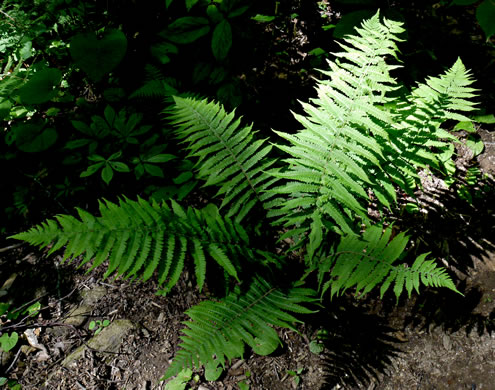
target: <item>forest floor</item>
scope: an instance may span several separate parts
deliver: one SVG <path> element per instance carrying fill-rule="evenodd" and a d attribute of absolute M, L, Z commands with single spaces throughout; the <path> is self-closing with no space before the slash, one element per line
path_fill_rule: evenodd
<path fill-rule="evenodd" d="M 257 390 L 308 389 L 429 390 L 494 389 L 495 363 L 495 262 L 493 193 L 481 203 L 448 205 L 448 196 L 439 197 L 434 180 L 426 181 L 423 206 L 432 208 L 417 221 L 400 220 L 396 223 L 413 226 L 410 233 L 419 241 L 428 241 L 430 250 L 450 259 L 444 264 L 457 276 L 459 288 L 465 296 L 442 290 L 426 290 L 408 300 L 380 299 L 374 294 L 358 300 L 350 294 L 334 300 L 325 311 L 295 332 L 282 329 L 279 333 L 283 344 L 275 354 L 267 357 L 247 354 L 243 360 L 233 361 L 217 382 L 205 382 L 201 372 L 189 385 L 197 390 L 238 389 L 242 382 Z M 62 263 L 61 256 L 49 257 L 26 246 L 0 252 L 0 280 L 7 280 L 0 290 L 22 291 L 22 301 L 38 300 L 43 308 L 33 324 L 20 323 L 21 343 L 9 354 L 1 357 L 10 378 L 17 379 L 24 389 L 123 389 L 130 390 L 163 389 L 165 385 L 160 379 L 177 350 L 182 324 L 188 318 L 184 311 L 206 297 L 194 289 L 186 273 L 168 297 L 154 295 L 157 286 L 124 280 L 102 280 L 102 271 L 85 272 L 88 268 Z M 495 171 L 494 132 L 478 130 L 485 143 L 485 152 L 477 158 L 484 172 L 492 175 Z M 330 330 L 324 350 L 318 355 L 310 351 L 309 345 L 319 329 L 312 323 L 324 324 Z M 89 327 L 90 321 L 110 321 L 97 336 Z M 469 161 L 459 153 L 459 165 Z"/>

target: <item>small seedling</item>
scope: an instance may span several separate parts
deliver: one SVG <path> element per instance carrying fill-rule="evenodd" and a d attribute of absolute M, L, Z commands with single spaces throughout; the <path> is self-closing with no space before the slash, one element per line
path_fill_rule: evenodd
<path fill-rule="evenodd" d="M 93 331 L 94 329 L 94 335 L 96 335 L 101 332 L 101 330 L 105 327 L 109 326 L 110 322 L 109 320 L 102 320 L 104 321 L 98 320 L 94 320 L 96 321 L 91 321 L 88 328 Z"/>
<path fill-rule="evenodd" d="M 305 368 L 299 368 L 295 371 L 291 370 L 287 370 L 287 374 L 288 374 L 293 377 L 293 380 L 296 385 L 296 387 L 300 385 L 301 379 L 300 375 L 303 373 L 304 369 Z"/>

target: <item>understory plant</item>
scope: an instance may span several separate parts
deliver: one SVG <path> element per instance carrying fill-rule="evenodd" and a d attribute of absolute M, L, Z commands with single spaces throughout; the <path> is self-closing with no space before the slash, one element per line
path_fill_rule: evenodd
<path fill-rule="evenodd" d="M 218 103 L 204 99 L 174 97 L 175 104 L 165 113 L 189 159 L 195 161 L 194 174 L 216 194 L 205 207 L 186 206 L 174 200 L 159 202 L 122 197 L 118 204 L 104 200 L 100 201 L 100 217 L 78 208 L 78 216 L 60 215 L 13 237 L 41 247 L 50 246 L 50 254 L 65 247 L 64 259 L 81 258 L 81 264 L 91 263 L 91 269 L 105 264 L 107 274 L 146 281 L 155 276 L 160 286 L 159 294 L 168 294 L 177 283 L 189 261 L 194 270 L 196 285 L 201 292 L 206 283 L 217 295 L 189 309 L 178 351 L 163 378 L 170 378 L 185 369 L 205 367 L 206 379 L 217 379 L 228 361 L 245 355 L 247 349 L 261 355 L 271 354 L 281 343 L 275 327 L 295 328 L 296 324 L 318 307 L 314 303 L 327 294 L 334 298 L 352 288 L 359 297 L 378 287 L 381 298 L 390 288 L 398 299 L 404 291 L 409 295 L 423 285 L 457 290 L 447 271 L 425 253 L 413 258 L 407 256 L 409 238 L 386 219 L 398 206 L 398 194 L 414 195 L 421 183 L 419 171 L 430 171 L 445 178 L 452 174 L 455 136 L 441 127 L 448 121 L 470 121 L 463 113 L 474 110 L 472 79 L 459 58 L 443 75 L 432 77 L 405 94 L 391 73 L 399 67 L 396 63 L 402 23 L 380 18 L 378 13 L 340 43 L 342 50 L 323 72 L 327 79 L 316 82 L 317 97 L 302 105 L 305 115 L 293 114 L 303 127 L 295 135 L 276 130 L 280 140 L 260 138 L 250 125 L 244 125 L 234 112 L 228 112 Z M 380 213 L 380 218 L 372 217 L 371 208 Z M 199 204 L 196 199 L 187 204 Z"/>

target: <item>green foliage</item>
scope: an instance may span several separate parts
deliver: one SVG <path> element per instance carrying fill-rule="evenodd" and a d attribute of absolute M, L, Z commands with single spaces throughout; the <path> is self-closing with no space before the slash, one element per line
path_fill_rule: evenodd
<path fill-rule="evenodd" d="M 166 379 L 177 374 L 185 367 L 197 367 L 201 364 L 214 370 L 220 366 L 224 367 L 226 360 L 230 361 L 234 358 L 243 357 L 245 344 L 251 347 L 254 352 L 261 355 L 267 355 L 273 352 L 281 342 L 272 326 L 280 326 L 293 329 L 292 324 L 299 321 L 288 312 L 301 313 L 307 313 L 311 312 L 300 304 L 313 301 L 313 291 L 295 286 L 286 290 L 276 288 L 265 280 L 257 278 L 250 282 L 245 292 L 238 286 L 225 298 L 217 302 L 205 301 L 186 311 L 191 320 L 185 323 L 187 328 L 183 330 L 184 334 L 181 338 L 180 350 L 163 378 Z"/>
<path fill-rule="evenodd" d="M 490 0 L 486 0 L 477 5 L 476 12 L 476 18 L 485 35 L 487 40 L 495 34 L 495 26 L 493 22 L 495 18 L 495 3 Z M 474 0 L 453 0 L 452 3 L 454 5 L 464 6 L 471 5 L 478 2 Z"/>
<path fill-rule="evenodd" d="M 72 259 L 84 254 L 82 264 L 92 261 L 92 269 L 109 260 L 106 277 L 114 273 L 128 277 L 140 277 L 144 281 L 148 280 L 157 269 L 160 286 L 165 283 L 162 293 L 168 292 L 176 283 L 184 267 L 185 253 L 190 253 L 194 260 L 198 287 L 202 289 L 205 279 L 207 258 L 212 259 L 222 267 L 228 275 L 239 281 L 236 262 L 242 258 L 256 258 L 255 252 L 250 248 L 249 238 L 243 228 L 226 217 L 221 217 L 215 206 L 210 205 L 201 210 L 190 208 L 185 210 L 175 202 L 168 203 L 147 202 L 141 199 L 136 202 L 126 199 L 120 201 L 119 205 L 106 201 L 100 203 L 100 217 L 96 217 L 78 208 L 80 220 L 68 215 L 59 215 L 56 220 L 48 220 L 41 225 L 12 237 L 43 247 L 53 243 L 50 252 L 55 251 L 66 245 L 64 259 Z"/>
<path fill-rule="evenodd" d="M 196 167 L 197 177 L 206 181 L 205 186 L 216 185 L 219 189 L 216 196 L 222 196 L 223 200 L 220 207 L 228 210 L 226 215 L 230 217 L 235 216 L 237 221 L 241 221 L 257 202 L 266 202 L 271 194 L 266 191 L 274 184 L 273 177 L 266 172 L 276 161 L 266 158 L 271 149 L 271 145 L 267 145 L 264 140 L 254 140 L 252 126 L 242 127 L 239 119 L 235 119 L 234 113 L 227 114 L 223 108 L 217 103 L 175 97 L 176 104 L 170 114 L 171 123 L 176 125 L 176 132 L 177 138 L 187 143 L 186 149 L 189 153 L 189 157 L 193 157 L 197 159 Z"/>
<path fill-rule="evenodd" d="M 401 23 L 385 19 L 381 22 L 378 13 L 340 44 L 343 50 L 323 73 L 329 79 L 317 82 L 318 97 L 303 105 L 305 115 L 294 115 L 304 128 L 295 134 L 275 132 L 288 143 L 275 145 L 284 155 L 281 160 L 271 157 L 272 145 L 255 137 L 255 132 L 216 102 L 174 96 L 174 106 L 165 110 L 178 138 L 194 165 L 185 167 L 176 182 L 183 183 L 194 177 L 208 187 L 216 187 L 219 207 L 210 203 L 202 209 L 181 207 L 176 201 L 163 202 L 123 199 L 117 204 L 101 201 L 99 218 L 78 208 L 79 219 L 64 214 L 11 237 L 42 247 L 51 246 L 50 253 L 65 247 L 64 259 L 82 258 L 81 264 L 92 263 L 91 269 L 106 264 L 106 277 L 113 275 L 149 280 L 155 272 L 162 292 L 167 294 L 177 282 L 188 258 L 192 258 L 197 286 L 200 290 L 206 285 L 206 266 L 212 259 L 224 274 L 226 296 L 205 301 L 189 309 L 178 353 L 165 375 L 167 379 L 187 368 L 204 366 L 207 379 L 217 379 L 227 362 L 244 354 L 246 345 L 258 354 L 271 354 L 280 343 L 275 327 L 294 328 L 300 314 L 310 313 L 315 297 L 330 292 L 331 298 L 353 288 L 361 296 L 379 287 L 381 297 L 391 288 L 398 300 L 405 290 L 409 295 L 422 285 L 447 288 L 459 292 L 445 270 L 422 254 L 413 259 L 407 258 L 408 237 L 385 222 L 374 223 L 367 210 L 374 201 L 388 214 L 396 211 L 398 190 L 411 195 L 420 184 L 418 170 L 433 170 L 446 178 L 452 175 L 452 143 L 458 139 L 441 127 L 447 120 L 470 121 L 463 113 L 474 109 L 472 79 L 460 60 L 441 76 L 429 78 L 410 93 L 398 93 L 399 85 L 390 73 L 399 66 L 387 63 L 397 56 Z M 93 118 L 94 126 L 72 122 L 81 132 L 98 137 L 103 132 L 111 132 L 119 115 L 107 107 L 104 118 Z M 182 26 L 181 40 L 194 37 L 207 23 L 191 17 Z M 118 169 L 111 164 L 120 156 L 105 159 L 90 152 L 97 169 Z M 161 153 L 138 159 L 142 165 L 163 162 L 166 158 Z M 271 244 L 278 234 L 279 241 L 290 241 L 293 245 L 281 254 Z M 123 144 L 132 144 L 132 131 L 121 137 Z M 315 274 L 318 286 L 312 288 L 310 274 Z"/>
<path fill-rule="evenodd" d="M 94 320 L 96 321 L 91 321 L 88 326 L 88 329 L 92 331 L 94 331 L 94 335 L 96 335 L 100 333 L 103 329 L 104 328 L 110 325 L 110 321 L 108 320 Z"/>
<path fill-rule="evenodd" d="M 446 271 L 436 266 L 434 260 L 426 260 L 427 254 L 423 254 L 417 257 L 411 267 L 394 264 L 403 253 L 409 240 L 403 232 L 391 238 L 393 231 L 392 227 L 385 229 L 380 225 L 374 225 L 367 228 L 362 237 L 351 235 L 343 236 L 335 250 L 331 255 L 319 260 L 318 272 L 321 294 L 324 294 L 329 288 L 331 296 L 342 294 L 349 288 L 356 288 L 356 293 L 364 295 L 380 284 L 380 297 L 394 284 L 393 291 L 398 299 L 405 287 L 409 297 L 414 289 L 419 293 L 420 280 L 425 286 L 446 287 L 452 290 L 458 292 Z M 325 278 L 329 279 L 323 284 Z"/>
<path fill-rule="evenodd" d="M 70 53 L 76 65 L 82 69 L 92 80 L 99 81 L 108 73 L 114 69 L 122 60 L 127 50 L 127 40 L 124 34 L 119 30 L 111 29 L 106 31 L 104 35 L 99 40 L 94 33 L 79 34 L 73 37 L 70 44 Z"/>

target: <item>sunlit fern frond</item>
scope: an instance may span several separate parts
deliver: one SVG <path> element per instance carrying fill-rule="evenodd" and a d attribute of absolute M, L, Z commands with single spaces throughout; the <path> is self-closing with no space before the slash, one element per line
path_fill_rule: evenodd
<path fill-rule="evenodd" d="M 168 292 L 177 282 L 184 268 L 186 252 L 194 259 L 197 284 L 200 290 L 204 283 L 208 258 L 215 260 L 230 276 L 238 280 L 239 263 L 241 259 L 257 257 L 250 248 L 248 236 L 242 227 L 229 219 L 220 216 L 216 207 L 210 205 L 201 210 L 190 208 L 186 210 L 173 201 L 169 203 L 148 202 L 141 199 L 134 201 L 125 198 L 118 205 L 107 201 L 99 203 L 101 216 L 96 217 L 78 208 L 79 219 L 69 215 L 58 215 L 55 220 L 49 220 L 22 233 L 17 234 L 11 237 L 41 247 L 51 246 L 51 253 L 65 246 L 64 259 L 71 259 L 83 255 L 82 264 L 92 262 L 91 270 L 108 260 L 106 277 L 114 273 L 128 277 L 138 277 L 145 281 L 157 271 L 159 284 L 164 286 L 162 292 Z"/>
<path fill-rule="evenodd" d="M 318 272 L 322 295 L 329 290 L 331 296 L 339 295 L 351 288 L 355 288 L 357 294 L 364 295 L 376 287 L 380 287 L 380 297 L 393 285 L 393 291 L 398 300 L 405 288 L 410 297 L 413 290 L 418 292 L 421 283 L 426 286 L 445 287 L 458 292 L 452 280 L 444 268 L 436 265 L 434 260 L 427 260 L 428 253 L 418 256 L 410 268 L 402 264 L 395 264 L 403 253 L 409 239 L 403 232 L 392 238 L 393 228 L 389 227 L 385 229 L 380 225 L 375 225 L 367 228 L 361 238 L 351 235 L 343 236 L 333 254 L 320 260 Z"/>

